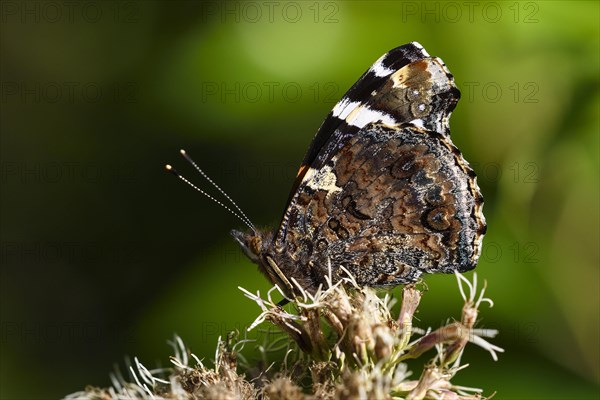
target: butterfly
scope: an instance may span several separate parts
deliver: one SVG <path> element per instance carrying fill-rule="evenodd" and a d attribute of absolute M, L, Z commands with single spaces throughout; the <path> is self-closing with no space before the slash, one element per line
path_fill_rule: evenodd
<path fill-rule="evenodd" d="M 233 230 L 232 235 L 249 258 L 272 283 L 277 284 L 288 297 L 294 297 L 305 291 L 313 293 L 327 282 L 327 276 L 335 283 L 351 273 L 357 285 L 373 287 L 387 287 L 415 282 L 422 274 L 464 272 L 476 267 L 487 226 L 482 212 L 483 200 L 474 172 L 450 139 L 449 118 L 460 97 L 452 75 L 441 59 L 429 55 L 419 43 L 413 42 L 394 49 L 380 57 L 358 80 L 328 114 L 310 145 L 296 177 L 279 227 L 273 231 L 259 231 L 253 228 L 248 232 Z"/>

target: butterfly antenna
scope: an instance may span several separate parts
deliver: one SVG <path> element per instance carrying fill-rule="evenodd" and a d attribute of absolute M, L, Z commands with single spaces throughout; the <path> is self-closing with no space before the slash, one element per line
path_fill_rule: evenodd
<path fill-rule="evenodd" d="M 188 185 L 194 189 L 210 199 L 219 205 L 227 210 L 247 225 L 253 232 L 257 232 L 255 228 L 251 222 L 247 218 L 244 218 L 227 206 L 189 181 L 189 180 L 182 176 L 178 171 L 174 169 L 171 165 L 168 164 L 164 166 L 166 170 L 174 175 Z"/>
<path fill-rule="evenodd" d="M 211 184 L 230 202 L 241 215 L 245 220 L 246 224 L 250 226 L 252 230 L 256 232 L 256 230 L 254 226 L 250 220 L 242 210 L 225 191 L 218 186 L 195 162 L 186 152 L 185 150 L 181 149 L 180 152 L 183 157 Z"/>

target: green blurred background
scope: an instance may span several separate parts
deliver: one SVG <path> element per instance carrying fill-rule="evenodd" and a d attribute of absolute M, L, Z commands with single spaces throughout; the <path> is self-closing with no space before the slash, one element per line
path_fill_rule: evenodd
<path fill-rule="evenodd" d="M 455 378 L 456 383 L 498 391 L 498 399 L 598 398 L 599 370 L 599 3 L 595 1 L 501 2 L 281 2 L 105 1 L 101 2 L 5 1 L 1 3 L 1 262 L 1 399 L 53 399 L 92 385 L 107 386 L 109 372 L 128 355 L 137 356 L 148 366 L 168 364 L 166 340 L 177 332 L 197 355 L 211 359 L 218 335 L 247 326 L 259 311 L 236 287 L 266 291 L 270 285 L 242 255 L 227 233 L 243 224 L 163 171 L 167 161 L 204 187 L 208 187 L 177 154 L 184 147 L 239 203 L 258 226 L 276 226 L 300 161 L 318 125 L 344 92 L 383 52 L 415 39 L 449 66 L 463 95 L 451 120 L 453 139 L 479 175 L 489 227 L 477 273 L 490 284 L 488 292 L 497 305 L 482 308 L 480 326 L 501 330 L 494 342 L 507 349 L 497 363 L 475 345 L 467 349 L 464 360 L 472 365 Z M 460 314 L 461 302 L 453 276 L 428 277 L 429 288 L 419 312 L 420 326 L 434 326 Z"/>

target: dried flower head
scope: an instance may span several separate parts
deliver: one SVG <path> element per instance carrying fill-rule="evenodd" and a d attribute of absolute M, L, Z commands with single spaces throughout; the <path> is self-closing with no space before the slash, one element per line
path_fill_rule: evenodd
<path fill-rule="evenodd" d="M 259 398 L 273 400 L 330 399 L 481 399 L 481 389 L 452 385 L 451 378 L 468 365 L 461 365 L 461 357 L 466 344 L 473 343 L 488 351 L 495 361 L 501 349 L 483 338 L 493 338 L 498 331 L 475 328 L 480 306 L 484 303 L 493 304 L 485 295 L 485 286 L 478 292 L 476 273 L 471 282 L 457 272 L 459 288 L 464 304 L 460 321 L 454 321 L 434 330 L 422 330 L 414 327 L 413 319 L 423 293 L 416 285 L 404 286 L 399 314 L 395 317 L 391 311 L 395 300 L 388 295 L 382 298 L 371 288 L 359 287 L 351 277 L 319 288 L 312 294 L 299 288 L 300 297 L 289 301 L 293 304 L 285 310 L 271 298 L 275 291 L 285 294 L 275 285 L 264 298 L 241 288 L 244 294 L 258 305 L 261 312 L 248 330 L 268 322 L 279 328 L 288 338 L 284 360 L 257 369 L 250 363 L 243 368 L 238 364 L 242 349 L 249 341 L 236 339 L 236 334 L 231 334 L 224 340 L 219 339 L 212 368 L 205 366 L 201 360 L 186 349 L 178 336 L 171 344 L 176 352 L 171 359 L 173 368 L 150 371 L 136 359 L 129 369 L 131 379 L 127 380 L 120 375 L 113 375 L 113 387 L 105 389 L 92 388 L 70 395 L 66 399 L 252 399 Z M 421 357 L 435 348 L 435 353 L 427 360 L 418 379 L 413 380 L 404 360 Z M 259 346 L 265 354 L 280 344 L 276 341 Z"/>

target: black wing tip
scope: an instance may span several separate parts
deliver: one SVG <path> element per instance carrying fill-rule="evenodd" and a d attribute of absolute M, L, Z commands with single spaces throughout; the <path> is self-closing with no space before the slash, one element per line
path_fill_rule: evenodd
<path fill-rule="evenodd" d="M 424 47 L 420 43 L 416 41 L 412 41 L 412 42 L 399 46 L 389 51 L 388 54 L 392 54 L 393 53 L 398 54 L 409 55 L 419 59 L 427 58 L 431 57 Z"/>
<path fill-rule="evenodd" d="M 392 49 L 383 55 L 381 59 L 381 65 L 386 68 L 392 70 L 397 70 L 411 63 L 431 57 L 425 49 L 419 42 L 414 41 L 409 43 L 408 43 Z"/>

